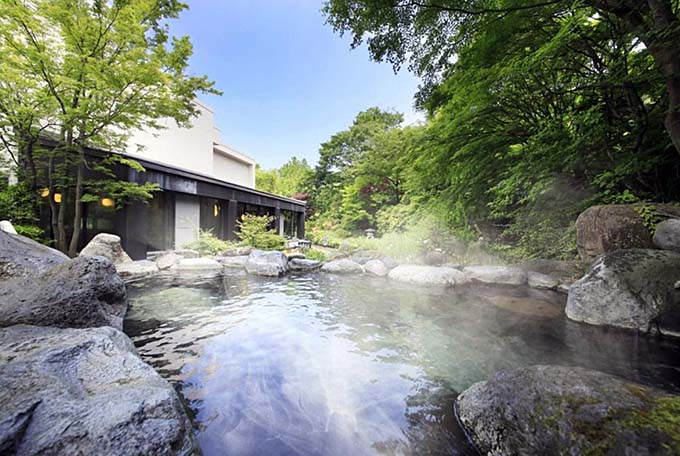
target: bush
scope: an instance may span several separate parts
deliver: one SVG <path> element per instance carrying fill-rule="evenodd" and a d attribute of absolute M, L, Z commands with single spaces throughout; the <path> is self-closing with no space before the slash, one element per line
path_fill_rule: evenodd
<path fill-rule="evenodd" d="M 187 243 L 182 247 L 198 251 L 202 255 L 217 255 L 226 250 L 234 247 L 234 243 L 217 238 L 213 233 L 212 230 L 200 230 L 199 228 L 198 237 L 195 241 Z"/>
<path fill-rule="evenodd" d="M 285 243 L 285 238 L 269 228 L 269 226 L 273 220 L 273 217 L 267 216 L 260 216 L 244 214 L 238 222 L 239 230 L 236 234 L 240 241 L 240 245 L 249 246 L 264 250 L 283 250 Z"/>
<path fill-rule="evenodd" d="M 33 209 L 34 198 L 26 186 L 21 184 L 8 185 L 6 176 L 0 174 L 0 220 L 9 220 L 14 226 L 18 234 L 28 237 L 39 242 L 45 243 L 44 235 L 44 231 L 37 226 L 38 220 Z"/>
<path fill-rule="evenodd" d="M 303 250 L 303 254 L 304 254 L 306 259 L 320 261 L 324 261 L 326 260 L 326 256 L 324 252 L 320 250 L 312 248 L 308 248 Z"/>

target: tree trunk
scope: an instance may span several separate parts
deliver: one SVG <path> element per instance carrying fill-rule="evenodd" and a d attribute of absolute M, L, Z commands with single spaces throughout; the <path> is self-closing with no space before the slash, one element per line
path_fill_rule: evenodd
<path fill-rule="evenodd" d="M 54 173 L 54 151 L 52 151 L 49 156 L 47 172 L 48 188 L 48 195 L 47 197 L 50 210 L 51 231 L 52 230 L 51 236 L 56 245 L 58 233 L 57 212 L 57 205 L 54 199 L 55 187 L 53 179 Z"/>
<path fill-rule="evenodd" d="M 73 230 L 68 252 L 68 256 L 76 257 L 82 226 L 82 204 L 81 200 L 83 192 L 83 184 L 84 162 L 85 159 L 83 146 L 81 144 L 79 147 L 77 171 L 75 191 L 74 207 Z"/>

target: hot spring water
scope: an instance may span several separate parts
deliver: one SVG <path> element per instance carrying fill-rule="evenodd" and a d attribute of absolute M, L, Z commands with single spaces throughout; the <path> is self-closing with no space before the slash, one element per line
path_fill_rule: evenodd
<path fill-rule="evenodd" d="M 461 290 L 417 287 L 371 277 L 316 274 L 271 280 L 236 274 L 214 283 L 190 287 L 159 284 L 131 290 L 125 329 L 143 357 L 174 385 L 187 405 L 204 455 L 233 454 L 322 454 L 345 455 L 374 454 L 475 454 L 456 423 L 452 403 L 459 392 L 501 369 L 538 364 L 574 365 L 599 370 L 639 382 L 680 391 L 680 343 L 572 323 L 563 316 L 565 296 L 523 288 L 483 287 Z"/>

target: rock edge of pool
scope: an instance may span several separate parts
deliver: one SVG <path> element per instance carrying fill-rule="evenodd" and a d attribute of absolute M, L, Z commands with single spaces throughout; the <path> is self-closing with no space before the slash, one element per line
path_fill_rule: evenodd
<path fill-rule="evenodd" d="M 136 263 L 120 255 L 119 240 L 111 239 L 93 255 L 70 259 L 52 249 L 0 230 L 0 328 L 1 384 L 0 450 L 4 454 L 183 454 L 214 453 L 339 454 L 344 452 L 398 454 L 558 454 L 565 451 L 598 454 L 679 454 L 680 381 L 676 271 L 680 269 L 680 252 L 635 248 L 603 253 L 590 267 L 538 261 L 516 266 L 407 265 L 382 257 L 343 258 L 323 263 L 263 251 L 196 259 L 191 252 L 170 252 Z M 161 318 L 137 318 L 146 292 L 146 311 L 165 305 Z M 153 298 L 158 291 L 181 293 L 179 297 Z M 173 305 L 187 306 L 190 310 L 173 316 Z"/>

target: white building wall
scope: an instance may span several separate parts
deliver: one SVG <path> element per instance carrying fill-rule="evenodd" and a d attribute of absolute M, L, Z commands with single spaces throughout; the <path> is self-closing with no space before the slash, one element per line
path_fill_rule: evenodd
<path fill-rule="evenodd" d="M 254 187 L 254 164 L 243 162 L 221 153 L 216 150 L 213 156 L 213 176 L 219 179 L 234 183 L 248 187 Z"/>
<path fill-rule="evenodd" d="M 166 119 L 159 122 L 165 129 L 145 131 L 137 131 L 132 134 L 128 143 L 128 153 L 134 156 L 182 169 L 213 177 L 220 180 L 251 188 L 255 188 L 255 163 L 252 159 L 228 146 L 221 144 L 220 131 L 214 123 L 214 112 L 207 106 L 197 101 L 195 102 L 200 114 L 191 120 L 192 125 L 188 128 L 179 128 L 174 120 Z M 200 225 L 200 210 L 199 197 L 178 193 L 176 197 L 175 214 L 175 248 L 181 248 L 186 244 L 196 239 Z"/>
<path fill-rule="evenodd" d="M 128 151 L 140 157 L 196 172 L 204 174 L 212 174 L 212 149 L 214 133 L 213 124 L 214 117 L 213 112 L 207 106 L 197 103 L 200 113 L 198 117 L 191 119 L 192 127 L 188 128 L 179 128 L 175 121 L 170 119 L 162 119 L 159 123 L 166 128 L 157 130 L 136 131 L 130 138 Z"/>

